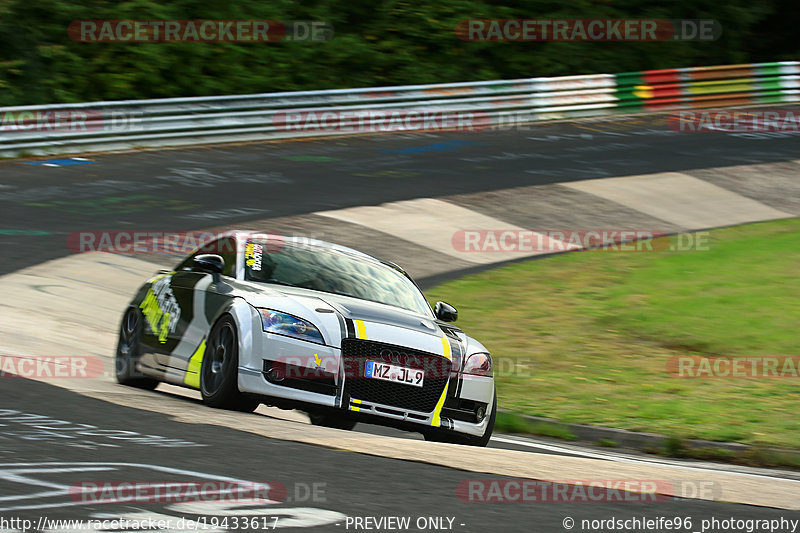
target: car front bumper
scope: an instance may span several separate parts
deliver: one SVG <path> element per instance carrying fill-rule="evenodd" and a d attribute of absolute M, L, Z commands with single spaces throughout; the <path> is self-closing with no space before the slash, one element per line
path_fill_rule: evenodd
<path fill-rule="evenodd" d="M 443 386 L 431 391 L 425 403 L 408 399 L 406 392 L 416 393 L 413 386 L 396 384 L 386 385 L 387 394 L 382 394 L 380 389 L 384 384 L 364 377 L 362 368 L 353 362 L 340 348 L 318 345 L 284 336 L 266 334 L 256 341 L 258 354 L 248 358 L 251 364 L 239 366 L 239 390 L 264 398 L 265 403 L 281 404 L 296 408 L 332 410 L 354 420 L 404 427 L 421 431 L 427 428 L 437 428 L 480 437 L 485 433 L 494 400 L 494 382 L 492 377 L 465 375 L 446 366 L 447 376 L 442 380 Z M 294 369 L 288 373 L 288 379 L 276 381 L 270 372 L 277 364 L 284 369 L 289 365 Z M 412 358 L 421 354 L 432 359 L 443 357 L 406 347 Z M 380 356 L 366 352 L 359 357 L 369 359 Z M 435 394 L 434 402 L 430 401 L 430 394 Z M 345 339 L 344 346 L 353 339 Z M 363 387 L 368 383 L 377 387 Z M 477 412 L 483 413 L 482 417 L 475 416 Z M 402 352 L 404 347 L 395 347 Z"/>

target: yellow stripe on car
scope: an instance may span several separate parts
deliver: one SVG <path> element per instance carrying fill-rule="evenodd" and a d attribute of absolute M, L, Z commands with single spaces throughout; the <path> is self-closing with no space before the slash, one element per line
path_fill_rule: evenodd
<path fill-rule="evenodd" d="M 361 320 L 354 320 L 355 326 L 356 326 L 356 330 L 357 338 L 362 339 L 366 339 L 366 331 L 364 322 Z"/>
<path fill-rule="evenodd" d="M 441 340 L 443 347 L 443 351 L 444 357 L 448 358 L 447 359 L 452 361 L 452 355 L 451 348 L 449 340 L 446 336 L 442 336 Z"/>
<path fill-rule="evenodd" d="M 355 399 L 351 399 L 351 404 L 355 404 L 357 405 L 352 405 L 350 406 L 350 410 L 355 411 L 360 411 L 360 409 L 359 405 L 361 404 L 361 400 Z"/>
<path fill-rule="evenodd" d="M 200 389 L 200 374 L 203 357 L 206 345 L 205 338 L 191 357 L 189 361 L 184 381 L 185 384 L 191 387 Z"/>
<path fill-rule="evenodd" d="M 448 391 L 449 381 L 445 387 L 435 407 L 431 423 L 432 426 L 437 427 L 441 426 L 441 412 Z"/>

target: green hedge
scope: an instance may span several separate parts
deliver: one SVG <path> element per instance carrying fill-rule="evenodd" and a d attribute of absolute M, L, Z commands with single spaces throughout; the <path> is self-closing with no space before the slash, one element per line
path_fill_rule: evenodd
<path fill-rule="evenodd" d="M 457 0 L 446 2 L 343 0 L 312 0 L 301 2 L 286 0 L 242 0 L 233 5 L 209 0 L 178 0 L 164 4 L 151 0 L 127 0 L 119 2 L 96 0 L 0 0 L 0 105 L 246 93 L 579 74 L 800 58 L 800 46 L 793 37 L 800 3 L 795 0 L 727 0 L 723 5 L 713 0 L 675 0 L 668 8 L 641 1 L 578 0 L 571 3 L 535 0 L 508 3 L 508 8 L 477 0 Z M 723 37 L 716 42 L 596 43 L 522 43 L 466 42 L 459 40 L 454 30 L 458 21 L 470 18 L 560 18 L 629 17 L 678 18 L 714 18 L 723 25 Z M 66 36 L 69 22 L 82 19 L 243 19 L 326 20 L 334 26 L 336 36 L 329 42 L 267 43 L 77 43 Z"/>

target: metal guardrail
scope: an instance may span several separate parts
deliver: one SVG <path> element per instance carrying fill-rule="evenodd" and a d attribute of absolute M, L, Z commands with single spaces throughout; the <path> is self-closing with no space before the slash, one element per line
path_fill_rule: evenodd
<path fill-rule="evenodd" d="M 0 157 L 90 152 L 141 148 L 348 134 L 381 131 L 420 131 L 409 126 L 419 114 L 433 115 L 443 124 L 467 116 L 470 129 L 500 128 L 533 121 L 688 108 L 800 102 L 800 62 L 771 63 L 661 70 L 626 73 L 390 87 L 327 90 L 207 97 L 114 101 L 10 107 L 0 108 Z M 309 118 L 326 118 L 336 123 L 334 127 L 307 127 Z M 393 129 L 384 127 L 393 115 L 398 121 Z"/>

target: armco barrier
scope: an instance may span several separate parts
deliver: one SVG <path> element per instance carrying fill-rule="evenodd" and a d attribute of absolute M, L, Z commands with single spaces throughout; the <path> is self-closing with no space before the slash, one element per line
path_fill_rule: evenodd
<path fill-rule="evenodd" d="M 771 63 L 658 70 L 626 73 L 408 86 L 272 93 L 228 96 L 59 104 L 0 108 L 0 156 L 9 157 L 245 141 L 380 131 L 385 117 L 375 118 L 376 112 L 430 112 L 445 117 L 455 117 L 460 113 L 471 113 L 473 127 L 489 128 L 536 121 L 684 108 L 710 107 L 799 102 L 800 98 L 800 62 Z M 295 113 L 336 113 L 339 125 L 360 127 L 301 129 L 286 128 L 285 116 L 288 111 Z"/>
<path fill-rule="evenodd" d="M 719 107 L 758 104 L 768 104 L 798 101 L 798 73 L 800 69 L 797 62 L 774 63 L 671 69 L 615 74 L 617 89 L 615 95 L 618 99 L 618 106 L 627 111 L 643 111 L 676 108 Z"/>

